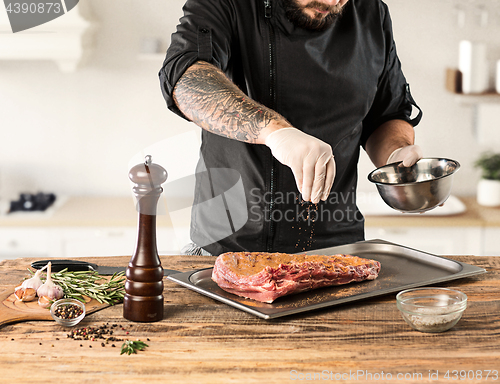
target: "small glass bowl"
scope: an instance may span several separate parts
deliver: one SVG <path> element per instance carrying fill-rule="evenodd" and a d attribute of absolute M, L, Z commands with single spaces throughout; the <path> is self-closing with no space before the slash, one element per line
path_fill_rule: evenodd
<path fill-rule="evenodd" d="M 467 306 L 467 296 L 463 293 L 459 291 L 445 288 L 430 288 L 419 288 L 406 290 L 398 293 L 396 297 L 397 303 L 397 307 L 400 311 L 405 321 L 413 328 L 421 332 L 435 333 L 447 331 L 453 327 L 460 319 Z"/>
<path fill-rule="evenodd" d="M 86 312 L 84 303 L 81 302 L 75 299 L 68 298 L 66 299 L 61 299 L 55 302 L 51 305 L 50 310 L 51 315 L 57 323 L 63 326 L 70 327 L 77 325 L 85 316 Z M 77 317 L 65 319 L 56 315 L 57 310 L 69 305 L 74 305 L 81 309 L 82 313 Z"/>

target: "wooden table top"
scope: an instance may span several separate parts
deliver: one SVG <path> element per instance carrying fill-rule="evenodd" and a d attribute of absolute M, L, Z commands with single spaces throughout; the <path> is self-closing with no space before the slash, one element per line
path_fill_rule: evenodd
<path fill-rule="evenodd" d="M 422 333 L 412 330 L 403 320 L 397 309 L 394 294 L 322 310 L 271 320 L 264 320 L 198 294 L 164 279 L 165 319 L 155 323 L 134 323 L 122 318 L 122 304 L 90 314 L 77 327 L 115 326 L 114 337 L 145 341 L 150 347 L 134 355 L 120 355 L 121 342 L 101 346 L 101 341 L 78 341 L 68 338 L 69 330 L 51 321 L 31 321 L 6 325 L 0 328 L 0 383 L 45 383 L 57 381 L 63 383 L 153 383 L 268 383 L 321 380 L 348 383 L 397 381 L 403 383 L 448 382 L 484 383 L 500 382 L 500 257 L 453 256 L 453 259 L 486 268 L 488 273 L 447 283 L 440 286 L 459 289 L 468 295 L 468 307 L 459 323 L 450 331 L 437 334 Z M 27 274 L 26 269 L 33 259 L 24 259 L 0 261 L 0 291 L 21 281 Z M 181 256 L 161 256 L 163 267 L 183 271 L 213 266 L 213 257 Z M 85 258 L 102 265 L 126 266 L 130 257 Z M 465 381 L 460 379 L 464 374 L 470 378 Z"/>

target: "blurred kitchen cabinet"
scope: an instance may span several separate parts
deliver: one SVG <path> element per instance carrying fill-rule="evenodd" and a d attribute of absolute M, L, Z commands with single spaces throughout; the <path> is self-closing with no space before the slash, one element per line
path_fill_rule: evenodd
<path fill-rule="evenodd" d="M 484 230 L 484 235 L 483 242 L 484 246 L 483 253 L 484 256 L 500 256 L 500 228 L 490 227 L 485 227 Z"/>
<path fill-rule="evenodd" d="M 367 240 L 372 239 L 380 239 L 426 252 L 438 255 L 482 255 L 482 227 L 366 227 L 365 229 L 365 237 Z"/>
<path fill-rule="evenodd" d="M 0 228 L 0 259 L 12 259 L 22 257 L 46 257 L 51 254 L 52 250 L 58 247 L 59 242 L 58 239 L 50 229 L 35 227 L 22 227 L 18 228 Z"/>
<path fill-rule="evenodd" d="M 131 256 L 135 249 L 137 231 L 136 227 L 73 227 L 69 228 L 53 227 L 18 227 L 14 228 L 0 228 L 0 260 L 24 257 L 38 257 L 42 258 L 57 257 L 68 258 L 90 256 Z M 179 254 L 180 250 L 185 244 L 177 238 L 173 228 L 157 227 L 157 246 L 159 255 Z M 186 235 L 188 230 L 186 227 Z"/>
<path fill-rule="evenodd" d="M 24 257 L 62 257 L 67 258 L 89 256 L 100 256 L 131 255 L 135 249 L 137 231 L 135 227 L 34 227 L 0 228 L 0 260 Z M 366 226 L 365 231 L 366 239 L 380 239 L 434 254 L 441 255 L 471 255 L 500 256 L 500 227 L 378 227 Z M 189 227 L 183 228 L 157 227 L 157 246 L 159 255 L 179 254 L 183 246 L 189 242 Z"/>
<path fill-rule="evenodd" d="M 61 71 L 66 72 L 73 72 L 86 53 L 90 51 L 90 45 L 91 37 L 85 34 L 91 30 L 92 24 L 81 16 L 80 3 L 75 8 L 52 20 L 29 29 L 13 33 L 9 21 L 7 12 L 0 12 L 0 52 L 0 60 L 48 60 L 55 61 Z"/>
<path fill-rule="evenodd" d="M 131 255 L 133 251 L 136 232 L 135 228 L 121 227 L 85 227 L 77 228 L 60 229 L 60 247 L 57 253 L 53 254 L 54 257 L 63 257 L 106 256 Z"/>
<path fill-rule="evenodd" d="M 68 257 L 95 256 L 120 256 L 132 255 L 135 249 L 137 232 L 135 227 L 86 227 L 82 228 L 73 228 L 61 230 L 60 235 L 60 245 L 59 254 L 53 256 Z M 159 254 L 178 254 L 180 247 L 176 240 L 172 228 L 160 228 L 157 228 L 157 246 Z"/>

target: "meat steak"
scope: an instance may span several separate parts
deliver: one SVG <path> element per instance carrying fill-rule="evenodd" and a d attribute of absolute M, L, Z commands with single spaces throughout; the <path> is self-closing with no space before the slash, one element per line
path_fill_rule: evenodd
<path fill-rule="evenodd" d="M 379 261 L 361 258 L 356 256 L 339 254 L 330 256 L 320 255 L 296 255 L 281 253 L 243 252 L 228 252 L 217 257 L 212 274 L 212 279 L 222 289 L 233 294 L 263 302 L 271 303 L 279 297 L 318 288 L 376 279 L 381 267 Z"/>

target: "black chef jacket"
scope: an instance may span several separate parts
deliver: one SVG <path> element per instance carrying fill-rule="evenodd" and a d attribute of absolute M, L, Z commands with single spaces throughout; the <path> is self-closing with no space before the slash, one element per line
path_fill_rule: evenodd
<path fill-rule="evenodd" d="M 381 0 L 351 0 L 345 5 L 343 13 L 330 28 L 322 32 L 309 31 L 295 27 L 286 17 L 279 0 L 188 0 L 159 74 L 162 91 L 169 109 L 182 116 L 172 98 L 173 88 L 186 69 L 199 59 L 210 62 L 226 73 L 247 95 L 283 115 L 293 126 L 330 144 L 334 153 L 337 173 L 328 201 L 315 204 L 302 202 L 291 170 L 274 159 L 266 146 L 246 143 L 224 137 L 202 130 L 201 156 L 196 175 L 195 199 L 192 212 L 191 239 L 213 255 L 228 251 L 276 251 L 294 253 L 364 240 L 364 219 L 356 205 L 357 166 L 360 148 L 375 129 L 388 120 L 401 119 L 417 125 L 421 116 L 411 119 L 413 101 L 396 52 L 388 7 Z"/>

